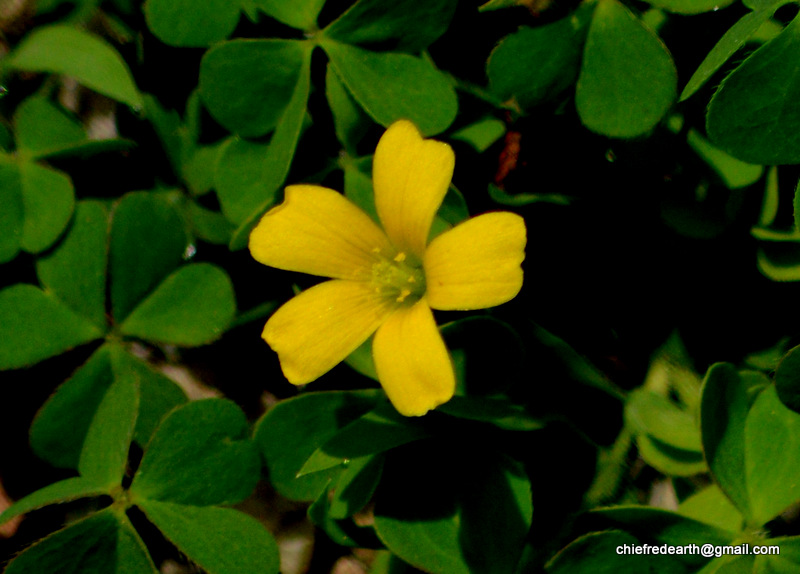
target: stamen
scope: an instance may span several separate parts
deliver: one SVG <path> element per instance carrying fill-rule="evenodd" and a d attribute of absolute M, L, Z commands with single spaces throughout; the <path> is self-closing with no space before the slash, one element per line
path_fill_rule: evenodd
<path fill-rule="evenodd" d="M 405 261 L 406 257 L 406 255 L 404 252 L 400 252 L 394 257 L 394 261 L 395 261 L 399 263 Z"/>
<path fill-rule="evenodd" d="M 411 294 L 411 291 L 407 289 L 402 289 L 399 296 L 397 297 L 396 301 L 401 303 L 405 300 L 407 296 Z"/>

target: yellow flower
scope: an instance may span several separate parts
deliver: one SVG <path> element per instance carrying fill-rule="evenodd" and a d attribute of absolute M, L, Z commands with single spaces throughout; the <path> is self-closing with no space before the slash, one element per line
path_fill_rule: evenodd
<path fill-rule="evenodd" d="M 253 258 L 272 267 L 332 278 L 299 294 L 276 311 L 266 324 L 262 337 L 278 354 L 285 377 L 297 386 L 313 381 L 334 367 L 374 334 L 372 351 L 379 382 L 398 411 L 407 416 L 419 416 L 449 400 L 455 392 L 455 377 L 452 363 L 431 310 L 473 310 L 495 306 L 513 299 L 521 289 L 526 230 L 521 216 L 507 212 L 492 212 L 469 219 L 428 242 L 431 225 L 450 184 L 455 158 L 449 144 L 423 139 L 414 124 L 402 119 L 389 127 L 378 144 L 373 163 L 375 203 L 383 229 L 354 204 L 333 190 L 313 185 L 287 186 L 284 202 L 266 213 L 250 236 L 249 247 Z"/>

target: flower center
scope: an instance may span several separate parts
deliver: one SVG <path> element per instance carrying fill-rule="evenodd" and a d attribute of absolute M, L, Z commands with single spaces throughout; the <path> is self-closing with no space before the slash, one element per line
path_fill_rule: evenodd
<path fill-rule="evenodd" d="M 424 295 L 426 288 L 425 278 L 421 263 L 417 262 L 415 257 L 409 257 L 405 252 L 399 252 L 392 259 L 382 255 L 372 267 L 372 275 L 371 282 L 376 292 L 396 303 L 410 305 L 416 302 Z"/>

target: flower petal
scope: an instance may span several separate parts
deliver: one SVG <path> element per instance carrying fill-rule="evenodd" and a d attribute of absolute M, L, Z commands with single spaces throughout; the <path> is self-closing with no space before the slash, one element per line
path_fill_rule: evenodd
<path fill-rule="evenodd" d="M 455 374 L 449 354 L 437 327 L 430 308 L 424 298 L 412 306 L 402 307 L 395 311 L 377 331 L 373 341 L 373 356 L 379 380 L 390 400 L 398 411 L 405 416 L 420 416 L 453 397 L 455 389 Z"/>
<path fill-rule="evenodd" d="M 518 215 L 508 212 L 492 212 L 468 220 L 436 237 L 427 248 L 424 260 L 428 302 L 432 308 L 442 310 L 471 310 L 491 307 L 507 302 L 516 296 L 522 287 L 523 273 L 520 265 L 525 257 L 526 231 L 524 220 Z"/>
<path fill-rule="evenodd" d="M 433 219 L 448 189 L 453 173 L 455 158 L 450 145 L 432 140 L 424 140 L 415 125 L 406 120 L 400 120 L 391 125 L 383 135 L 377 147 L 373 162 L 373 178 L 377 211 L 388 236 L 400 251 L 409 250 L 421 260 Z"/>
<path fill-rule="evenodd" d="M 359 208 L 336 191 L 319 186 L 309 185 L 293 185 L 286 188 L 284 202 L 267 212 L 250 235 L 249 246 L 252 256 L 259 262 L 281 269 L 340 279 L 366 279 L 370 277 L 372 265 L 377 261 L 377 253 L 382 250 L 388 252 L 392 249 L 384 232 Z"/>
<path fill-rule="evenodd" d="M 303 292 L 286 303 L 274 313 L 265 326 L 262 336 L 278 355 L 284 375 L 293 384 L 305 384 L 320 377 L 344 359 L 365 341 L 377 329 L 390 313 L 393 307 L 377 294 L 369 283 L 338 280 L 331 280 L 317 285 Z"/>

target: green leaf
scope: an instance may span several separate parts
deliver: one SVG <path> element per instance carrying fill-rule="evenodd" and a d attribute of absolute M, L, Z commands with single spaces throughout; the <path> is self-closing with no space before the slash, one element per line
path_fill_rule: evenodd
<path fill-rule="evenodd" d="M 309 520 L 327 534 L 329 538 L 339 545 L 354 548 L 364 548 L 377 549 L 383 546 L 371 526 L 358 526 L 354 520 L 349 518 L 338 519 L 331 515 L 330 493 L 324 490 L 309 508 L 307 513 Z"/>
<path fill-rule="evenodd" d="M 24 250 L 33 253 L 38 253 L 49 247 L 63 232 L 70 220 L 74 207 L 74 191 L 70 179 L 62 173 L 31 162 L 24 161 L 18 164 L 22 187 L 25 216 L 21 241 L 21 245 Z"/>
<path fill-rule="evenodd" d="M 751 516 L 747 484 L 745 476 L 745 422 L 749 406 L 746 389 L 740 376 L 732 365 L 725 363 L 716 363 L 708 370 L 703 384 L 701 403 L 701 426 L 703 447 L 708 465 L 720 487 L 745 517 Z"/>
<path fill-rule="evenodd" d="M 336 467 L 342 465 L 345 461 L 385 452 L 402 445 L 429 437 L 431 433 L 417 421 L 399 415 L 391 405 L 382 402 L 373 410 L 347 425 L 328 440 L 309 457 L 297 474 L 298 477 Z"/>
<path fill-rule="evenodd" d="M 526 192 L 510 194 L 503 189 L 491 183 L 488 186 L 488 194 L 492 201 L 501 205 L 518 207 L 541 202 L 549 203 L 559 205 L 568 205 L 571 200 L 569 197 L 556 193 L 534 193 Z"/>
<path fill-rule="evenodd" d="M 189 403 L 176 409 L 162 421 L 146 448 L 141 463 L 130 487 L 130 496 L 139 504 L 149 501 L 162 501 L 201 506 L 242 502 L 252 492 L 259 477 L 259 461 L 256 449 L 249 437 L 248 423 L 242 411 L 232 402 L 220 399 L 207 399 Z M 213 481 L 206 480 L 213 475 Z"/>
<path fill-rule="evenodd" d="M 83 201 L 78 203 L 72 224 L 66 236 L 56 248 L 36 261 L 37 274 L 43 287 L 57 297 L 72 309 L 83 316 L 102 329 L 107 328 L 106 307 L 106 274 L 109 216 L 107 211 L 101 203 L 94 201 Z"/>
<path fill-rule="evenodd" d="M 707 131 L 713 143 L 725 151 L 744 161 L 757 164 L 791 164 L 800 162 L 800 111 L 793 104 L 800 96 L 800 72 L 796 67 L 785 64 L 800 58 L 800 18 L 795 18 L 779 36 L 759 48 L 723 81 L 710 103 L 707 118 Z"/>
<path fill-rule="evenodd" d="M 142 100 L 127 66 L 116 50 L 99 37 L 84 31 L 65 25 L 40 26 L 28 34 L 6 61 L 6 65 L 25 71 L 56 73 L 74 77 L 80 84 L 134 108 L 141 108 L 143 104 Z"/>
<path fill-rule="evenodd" d="M 645 434 L 676 448 L 701 453 L 700 433 L 691 414 L 681 409 L 666 397 L 646 389 L 637 389 L 630 394 L 625 407 L 625 415 L 626 425 L 637 434 Z"/>
<path fill-rule="evenodd" d="M 88 138 L 81 124 L 75 119 L 44 97 L 35 96 L 27 99 L 20 104 L 15 112 L 14 118 L 17 147 L 29 153 L 34 157 L 47 156 L 48 152 L 70 146 L 74 144 L 83 142 Z"/>
<path fill-rule="evenodd" d="M 450 401 L 438 407 L 437 411 L 462 419 L 485 422 L 506 430 L 523 431 L 529 431 L 543 428 L 546 423 L 542 419 L 532 416 L 523 406 L 502 397 L 492 397 L 482 396 L 472 397 L 454 396 Z"/>
<path fill-rule="evenodd" d="M 455 573 L 514 572 L 531 522 L 532 510 L 530 483 L 514 461 L 505 456 L 471 447 L 469 452 L 451 448 L 451 441 L 433 441 L 417 448 L 396 450 L 388 458 L 383 478 L 376 494 L 375 527 L 377 534 L 391 551 L 410 564 L 427 572 L 451 574 Z M 483 464 L 474 464 L 474 460 L 481 460 Z"/>
<path fill-rule="evenodd" d="M 375 408 L 382 395 L 382 391 L 372 391 L 322 392 L 307 394 L 283 401 L 270 410 L 257 424 L 254 437 L 264 458 L 270 481 L 280 494 L 292 500 L 313 501 L 327 485 L 331 478 L 338 473 L 338 468 L 297 478 L 297 473 L 312 454 L 349 423 Z"/>
<path fill-rule="evenodd" d="M 176 383 L 162 374 L 154 370 L 144 361 L 132 355 L 120 347 L 111 346 L 113 374 L 115 379 L 126 378 L 132 378 L 138 382 L 140 398 L 139 408 L 134 435 L 134 440 L 142 447 L 146 446 L 164 416 L 178 406 L 187 402 L 186 394 Z"/>
<path fill-rule="evenodd" d="M 744 525 L 744 518 L 737 508 L 732 504 L 730 500 L 717 485 L 713 484 L 695 493 L 680 503 L 678 510 L 680 514 L 704 523 L 735 533 L 740 533 Z"/>
<path fill-rule="evenodd" d="M 176 209 L 165 197 L 146 192 L 134 192 L 124 196 L 114 210 L 110 241 L 109 260 L 111 279 L 111 298 L 113 317 L 120 324 L 140 302 L 147 295 L 181 263 L 188 241 L 183 221 Z"/>
<path fill-rule="evenodd" d="M 3 207 L 0 211 L 0 264 L 10 261 L 15 258 L 21 247 L 25 216 L 22 183 L 19 171 L 15 165 L 11 163 L 0 161 L 0 203 Z"/>
<path fill-rule="evenodd" d="M 159 421 L 169 410 L 186 401 L 186 396 L 174 382 L 151 369 L 148 365 L 116 346 L 108 345 L 102 347 L 62 385 L 57 390 L 39 410 L 30 430 L 30 439 L 33 450 L 37 455 L 55 466 L 67 468 L 77 468 L 78 459 L 89 426 L 105 394 L 116 377 L 132 377 L 138 380 L 141 398 L 134 436 L 137 443 L 141 445 L 146 444 Z M 112 368 L 111 352 L 114 356 Z"/>
<path fill-rule="evenodd" d="M 630 555 L 619 554 L 616 549 L 621 546 L 630 545 L 640 545 L 639 541 L 628 533 L 614 530 L 600 532 L 593 532 L 580 537 L 558 552 L 545 567 L 548 574 L 637 574 L 650 571 L 659 572 L 663 570 L 654 570 L 655 566 L 659 561 L 660 556 Z"/>
<path fill-rule="evenodd" d="M 774 378 L 776 390 L 781 401 L 786 406 L 796 412 L 800 412 L 800 346 L 791 349 L 781 360 L 776 369 Z"/>
<path fill-rule="evenodd" d="M 695 130 L 691 129 L 687 135 L 687 141 L 689 145 L 720 177 L 728 189 L 736 189 L 752 185 L 759 180 L 764 170 L 764 166 L 751 164 L 738 160 L 712 145 Z"/>
<path fill-rule="evenodd" d="M 365 114 L 345 88 L 329 62 L 326 68 L 325 84 L 327 101 L 333 115 L 335 132 L 338 140 L 349 154 L 355 155 L 357 145 L 365 134 L 370 124 Z"/>
<path fill-rule="evenodd" d="M 208 343 L 219 338 L 230 325 L 236 313 L 236 306 L 232 283 L 229 276 L 220 268 L 205 262 L 183 266 L 169 276 L 140 304 L 136 307 L 120 326 L 121 333 L 150 341 L 187 346 L 195 346 Z"/>
<path fill-rule="evenodd" d="M 290 103 L 302 75 L 302 68 L 311 50 L 310 45 L 294 40 L 269 39 L 265 40 L 239 39 L 218 44 L 207 52 L 201 61 L 199 84 L 200 94 L 208 110 L 217 121 L 232 132 L 247 137 L 261 136 L 275 129 Z"/>
<path fill-rule="evenodd" d="M 680 101 L 688 99 L 714 75 L 748 40 L 772 15 L 772 10 L 761 10 L 761 11 L 749 13 L 744 16 L 726 32 L 705 58 L 689 80 L 680 95 Z"/>
<path fill-rule="evenodd" d="M 328 515 L 335 520 L 341 520 L 352 516 L 366 506 L 371 499 L 378 485 L 383 469 L 384 457 L 380 455 L 362 457 L 351 460 L 339 477 L 336 483 L 328 511 Z M 327 497 L 326 493 L 322 493 L 321 497 Z"/>
<path fill-rule="evenodd" d="M 583 8 L 571 16 L 547 25 L 532 28 L 523 26 L 516 32 L 505 37 L 492 52 L 487 62 L 486 69 L 490 89 L 505 101 L 513 98 L 519 107 L 525 109 L 553 99 L 574 83 L 578 75 L 581 53 L 586 32 L 586 21 L 591 12 Z"/>
<path fill-rule="evenodd" d="M 743 4 L 752 10 L 759 10 L 767 8 L 774 6 L 778 6 L 787 3 L 786 0 L 743 0 Z"/>
<path fill-rule="evenodd" d="M 139 382 L 134 372 L 118 373 L 114 381 L 106 392 L 95 413 L 86 435 L 78 463 L 78 470 L 82 476 L 101 486 L 109 488 L 119 487 L 125 474 L 130 446 L 134 433 L 140 400 Z M 113 364 L 116 353 L 125 353 L 121 350 L 112 349 L 111 356 Z"/>
<path fill-rule="evenodd" d="M 391 49 L 411 53 L 416 53 L 424 49 L 446 31 L 453 16 L 457 4 L 456 0 L 431 0 L 421 3 L 414 0 L 360 0 L 322 32 L 325 37 L 344 43 L 370 46 L 375 44 L 390 45 Z"/>
<path fill-rule="evenodd" d="M 0 514 L 0 525 L 16 517 L 53 504 L 62 503 L 84 498 L 108 494 L 109 489 L 85 477 L 72 477 L 46 486 L 17 501 L 10 507 Z"/>
<path fill-rule="evenodd" d="M 736 0 L 644 0 L 649 4 L 657 8 L 661 8 L 673 13 L 689 15 L 698 14 L 706 12 L 716 11 L 733 3 Z"/>
<path fill-rule="evenodd" d="M 623 528 L 636 536 L 655 541 L 659 544 L 666 544 L 680 546 L 695 544 L 699 541 L 715 545 L 726 545 L 732 542 L 732 533 L 681 515 L 673 512 L 655 508 L 631 505 L 603 508 L 590 511 L 590 515 L 601 516 L 617 528 Z M 683 558 L 688 563 L 695 565 L 703 565 L 708 559 L 699 555 L 688 555 Z"/>
<path fill-rule="evenodd" d="M 352 96 L 377 123 L 387 127 L 396 120 L 404 118 L 413 121 L 425 136 L 435 135 L 449 127 L 457 113 L 458 103 L 454 89 L 445 76 L 426 61 L 406 54 L 393 52 L 377 53 L 326 39 L 321 45 L 328 55 L 335 71 Z"/>
<path fill-rule="evenodd" d="M 692 476 L 706 471 L 707 467 L 701 452 L 677 448 L 646 434 L 641 434 L 636 437 L 639 453 L 648 464 L 663 473 L 672 476 Z"/>
<path fill-rule="evenodd" d="M 783 243 L 775 243 L 761 246 L 757 252 L 757 264 L 760 272 L 773 281 L 800 281 L 800 249 L 796 244 L 798 236 L 793 233 L 783 235 Z"/>
<path fill-rule="evenodd" d="M 254 573 L 275 574 L 279 573 L 280 561 L 277 545 L 271 535 L 258 520 L 241 512 L 226 508 L 189 506 L 154 500 L 149 500 L 138 503 L 146 515 L 179 550 L 209 574 L 231 574 Z"/>
<path fill-rule="evenodd" d="M 268 145 L 256 144 L 236 139 L 221 151 L 216 171 L 216 187 L 222 211 L 229 220 L 239 226 L 231 241 L 231 248 L 236 249 L 245 247 L 250 231 L 260 217 L 276 201 L 276 193 L 286 178 L 302 131 L 310 89 L 311 50 L 308 50 L 289 105 L 280 120 Z"/>
<path fill-rule="evenodd" d="M 109 347 L 105 345 L 99 349 L 65 382 L 56 391 L 39 410 L 31 426 L 30 433 L 31 446 L 36 455 L 57 467 L 77 469 L 78 461 L 83 443 L 90 424 L 105 394 L 113 379 Z"/>
<path fill-rule="evenodd" d="M 315 30 L 317 26 L 317 17 L 326 0 L 294 0 L 290 3 L 283 0 L 254 0 L 254 3 L 264 12 L 279 21 L 293 28 L 309 31 Z"/>
<path fill-rule="evenodd" d="M 460 541 L 466 558 L 473 572 L 512 572 L 516 570 L 531 523 L 533 511 L 531 484 L 521 465 L 509 457 L 493 453 L 482 458 L 484 464 L 479 465 L 472 476 L 467 475 L 467 492 L 462 494 L 461 524 L 462 530 Z"/>
<path fill-rule="evenodd" d="M 759 395 L 748 414 L 745 426 L 745 475 L 753 519 L 760 525 L 772 519 L 794 502 L 800 499 L 800 483 L 795 479 L 800 472 L 800 460 L 786 454 L 796 451 L 800 446 L 800 415 L 786 408 L 780 401 L 774 388 L 769 387 Z"/>
<path fill-rule="evenodd" d="M 576 106 L 582 122 L 591 130 L 611 137 L 630 138 L 646 134 L 664 117 L 676 98 L 677 86 L 677 73 L 671 55 L 660 39 L 623 5 L 617 0 L 600 0 L 595 10 L 585 44 L 583 62 L 576 89 Z"/>
<path fill-rule="evenodd" d="M 76 314 L 53 296 L 32 285 L 26 284 L 17 284 L 0 291 L 0 370 L 21 368 L 62 353 L 68 350 L 101 337 L 102 331 L 82 317 Z"/>
<path fill-rule="evenodd" d="M 222 213 L 217 211 L 213 211 L 205 208 L 193 201 L 189 201 L 186 205 L 185 209 L 185 213 L 189 221 L 191 232 L 199 238 L 207 242 L 218 245 L 227 245 L 231 239 L 234 227 Z"/>
<path fill-rule="evenodd" d="M 483 153 L 506 133 L 506 127 L 505 123 L 498 119 L 493 117 L 486 117 L 458 130 L 451 135 L 451 139 L 462 141 L 468 144 L 479 153 Z"/>
<path fill-rule="evenodd" d="M 238 23 L 240 10 L 239 3 L 229 0 L 207 0 L 198 4 L 193 0 L 147 0 L 144 7 L 147 24 L 155 36 L 168 45 L 180 47 L 203 47 L 226 38 L 232 33 Z"/>
<path fill-rule="evenodd" d="M 158 573 L 141 540 L 124 514 L 116 514 L 111 507 L 70 525 L 27 548 L 10 562 L 4 574 L 28 574 L 35 572 L 54 574 L 152 574 Z"/>

